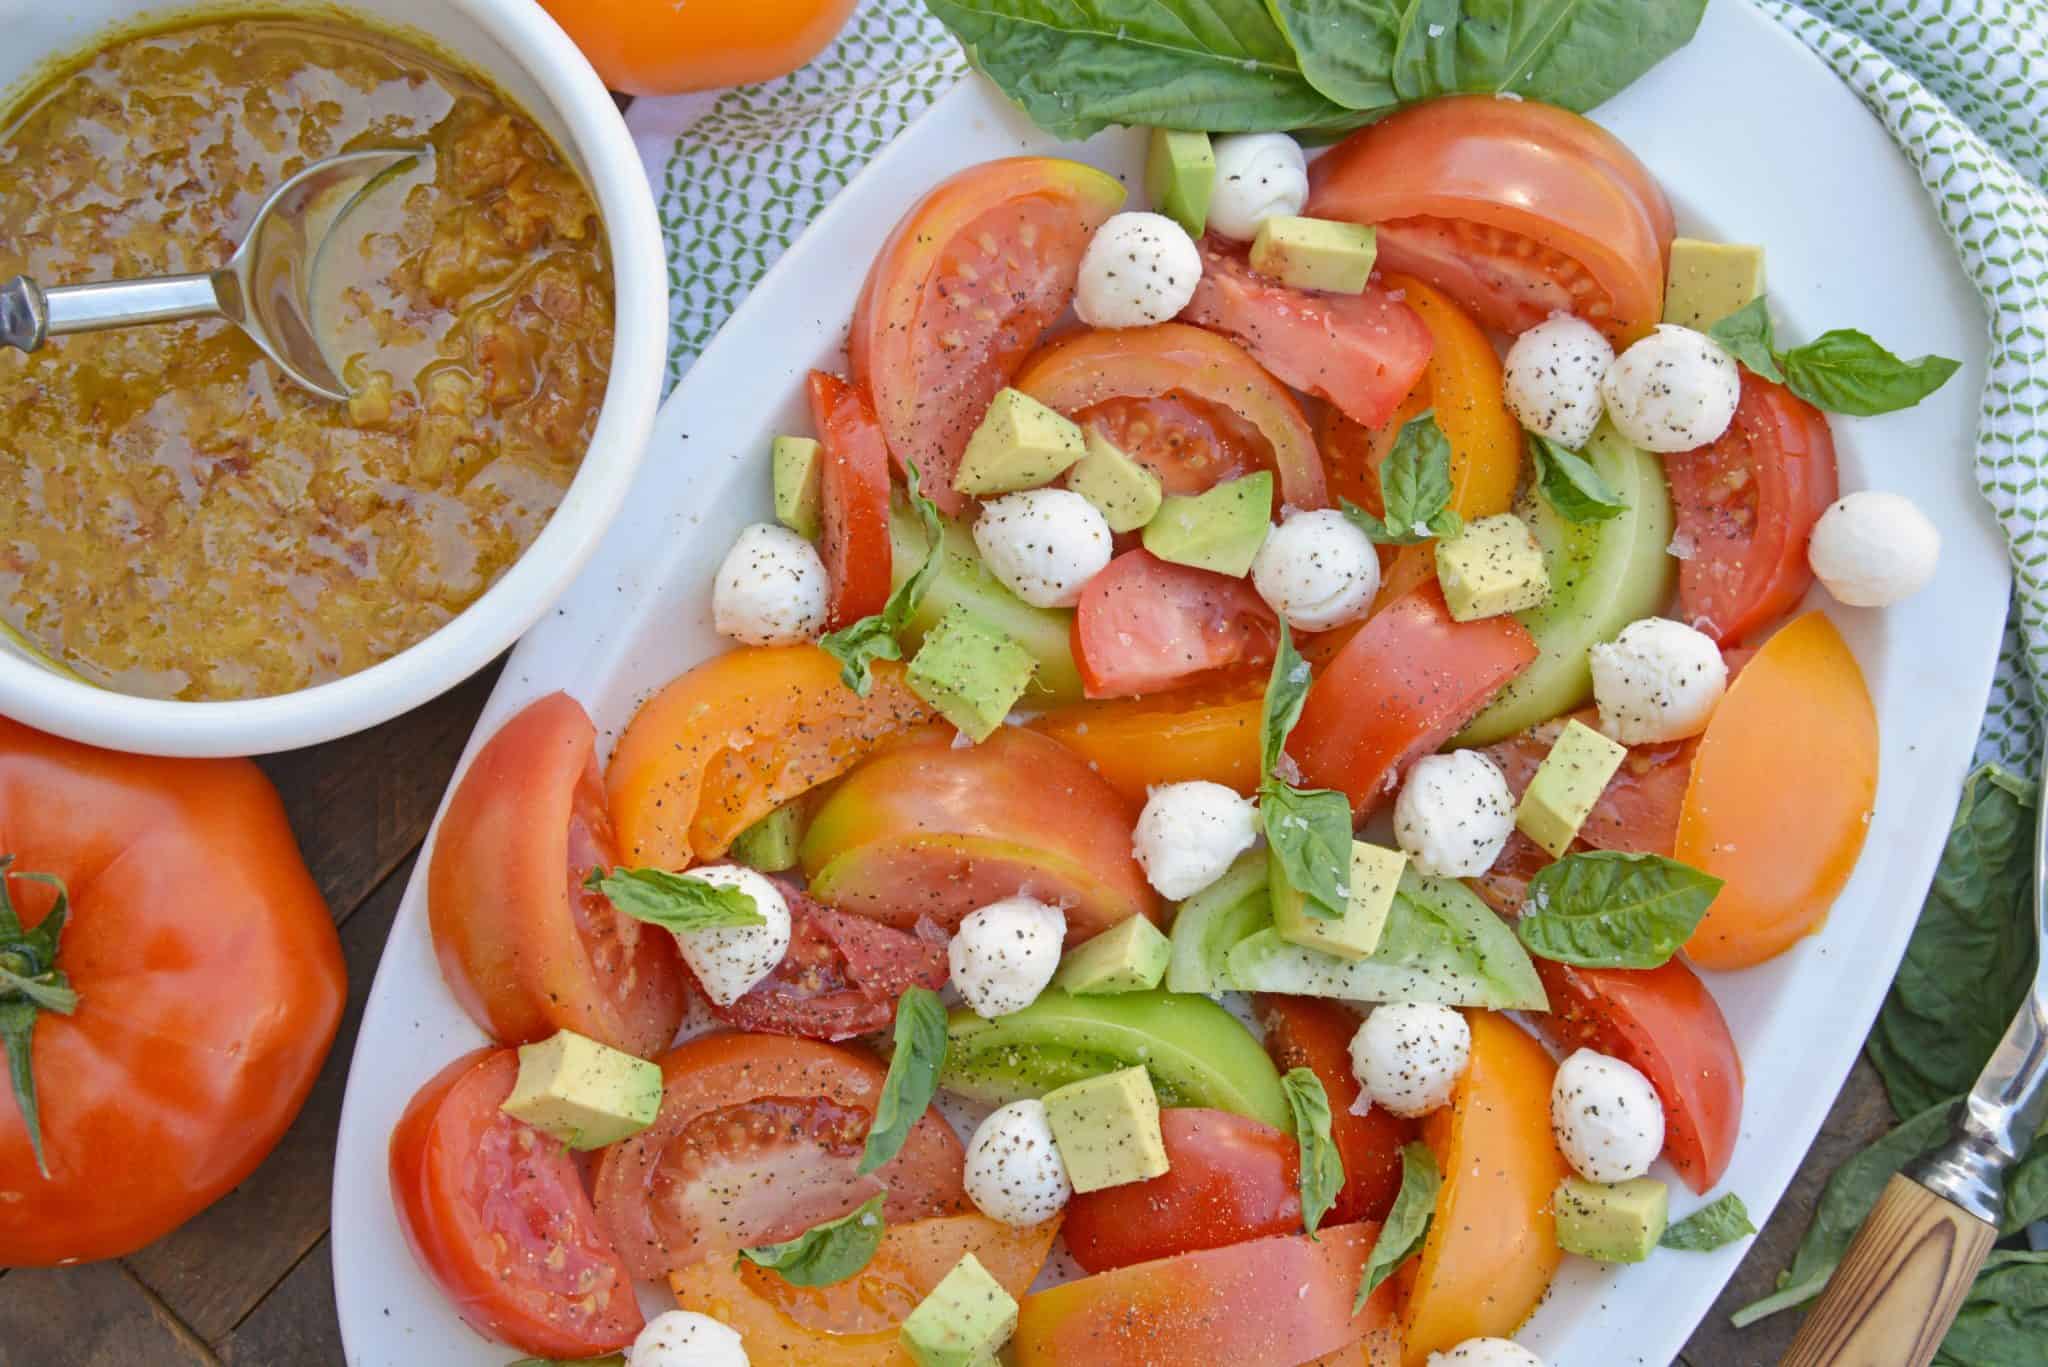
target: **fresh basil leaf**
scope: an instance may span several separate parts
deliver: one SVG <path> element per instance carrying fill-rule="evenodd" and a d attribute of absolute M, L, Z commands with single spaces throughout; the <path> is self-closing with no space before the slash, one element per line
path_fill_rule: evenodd
<path fill-rule="evenodd" d="M 2032 874 L 2036 799 L 2034 786 L 1996 767 L 1986 765 L 1965 781 L 1942 858 L 1909 945 L 1865 1048 L 1898 1115 L 1914 1115 L 1941 1100 L 1969 1090 L 2025 998 L 2034 977 L 2036 957 Z"/>
<path fill-rule="evenodd" d="M 2048 1138 L 2037 1137 L 2030 1151 L 2007 1175 L 2005 1183 L 2005 1217 L 2001 1224 L 2001 1233 L 2010 1234 L 2038 1221 L 2048 1219 Z"/>
<path fill-rule="evenodd" d="M 792 1285 L 807 1287 L 832 1285 L 854 1276 L 868 1265 L 887 1230 L 882 1211 L 887 1192 L 878 1192 L 850 1214 L 816 1226 L 787 1242 L 739 1250 L 739 1257 L 778 1273 Z"/>
<path fill-rule="evenodd" d="M 1691 39 L 1704 12 L 1705 0 L 1407 0 L 1390 75 L 1403 103 L 1459 92 L 1507 93 L 1583 112 L 1612 97 Z M 1367 30 L 1360 41 L 1375 42 L 1378 34 Z"/>
<path fill-rule="evenodd" d="M 937 992 L 912 986 L 898 1001 L 894 1025 L 894 1044 L 885 1083 L 873 1117 L 857 1172 L 863 1176 L 880 1168 L 896 1156 L 935 1095 L 948 1044 L 947 1012 Z"/>
<path fill-rule="evenodd" d="M 1299 719 L 1312 678 L 1311 670 L 1294 645 L 1289 627 L 1283 618 L 1280 623 L 1279 641 L 1262 708 L 1262 776 L 1275 776 L 1284 756 L 1285 742 Z"/>
<path fill-rule="evenodd" d="M 1783 352 L 1779 358 L 1789 388 L 1802 398 L 1827 411 L 1856 416 L 1872 416 L 1910 408 L 1940 388 L 1960 367 L 1958 360 L 1928 354 L 1913 361 L 1902 360 L 1862 332 L 1851 329 L 1835 329 L 1806 344 Z"/>
<path fill-rule="evenodd" d="M 2048 1292 L 2048 1252 L 1993 1251 L 1982 1266 L 1963 1305 L 1933 1359 L 1935 1367 L 2011 1367 L 2048 1362 Z"/>
<path fill-rule="evenodd" d="M 1282 1076 L 1281 1087 L 1291 1109 L 1300 1156 L 1300 1195 L 1306 1232 L 1313 1235 L 1323 1217 L 1334 1204 L 1346 1178 L 1341 1159 L 1331 1134 L 1332 1115 L 1325 1088 L 1313 1072 L 1306 1067 L 1295 1067 Z"/>
<path fill-rule="evenodd" d="M 632 918 L 675 932 L 684 932 L 765 924 L 752 896 L 736 888 L 718 886 L 696 877 L 653 868 L 631 868 L 620 866 L 607 871 L 592 867 L 583 883 L 584 888 L 602 892 L 616 909 Z"/>
<path fill-rule="evenodd" d="M 1267 7 L 1296 54 L 1303 76 L 1313 87 L 1338 105 L 1360 111 L 1389 109 L 1401 103 L 1393 82 L 1393 64 L 1404 18 L 1402 0 L 1267 0 Z"/>
<path fill-rule="evenodd" d="M 1682 1251 L 1701 1252 L 1713 1251 L 1728 1244 L 1753 1235 L 1757 1232 L 1740 1197 L 1733 1193 L 1728 1193 L 1680 1220 L 1667 1226 L 1659 1241 L 1660 1246 Z"/>
<path fill-rule="evenodd" d="M 1335 105 L 1307 82 L 1284 35 L 1258 0 L 938 0 L 925 0 L 930 11 L 955 35 L 971 61 L 1038 125 L 1060 139 L 1080 140 L 1114 123 L 1219 132 L 1355 127 L 1370 117 Z"/>
<path fill-rule="evenodd" d="M 914 462 L 908 465 L 906 478 L 909 500 L 919 517 L 927 550 L 921 566 L 890 594 L 881 613 L 872 614 L 820 639 L 819 646 L 842 664 L 842 680 L 860 696 L 866 697 L 872 686 L 870 666 L 876 659 L 899 660 L 903 657 L 897 638 L 943 569 L 944 550 L 943 528 L 936 504 L 922 494 L 918 469 Z"/>
<path fill-rule="evenodd" d="M 1320 919 L 1341 919 L 1348 906 L 1353 829 L 1350 802 L 1343 793 L 1328 789 L 1304 790 L 1270 778 L 1260 788 L 1260 816 L 1268 844 L 1289 886 L 1304 896 L 1303 911 Z"/>
<path fill-rule="evenodd" d="M 1627 507 L 1625 499 L 1613 489 L 1584 456 L 1546 437 L 1533 432 L 1528 434 L 1537 487 L 1556 512 L 1566 520 L 1578 523 L 1604 521 L 1622 513 Z"/>
<path fill-rule="evenodd" d="M 1433 1155 L 1427 1146 L 1416 1141 L 1402 1147 L 1403 1182 L 1367 1259 L 1354 1302 L 1353 1315 L 1362 1310 L 1368 1298 L 1407 1258 L 1420 1250 L 1435 1210 L 1441 1177 Z"/>
<path fill-rule="evenodd" d="M 1722 885 L 1722 880 L 1660 855 L 1610 851 L 1572 853 L 1543 868 L 1530 881 L 1517 932 L 1522 944 L 1536 955 L 1563 963 L 1589 967 L 1648 969 L 1665 964 L 1691 936 Z"/>
<path fill-rule="evenodd" d="M 1384 514 L 1377 518 L 1347 500 L 1341 500 L 1343 514 L 1378 544 L 1409 546 L 1429 539 L 1455 537 L 1462 529 L 1462 521 L 1450 504 L 1452 489 L 1450 474 L 1451 447 L 1432 411 L 1423 412 L 1403 426 L 1380 470 L 1380 485 Z"/>
<path fill-rule="evenodd" d="M 1725 350 L 1740 364 L 1765 379 L 1782 383 L 1784 378 L 1777 362 L 1773 329 L 1766 296 L 1760 295 L 1742 308 L 1713 324 L 1706 334 Z"/>

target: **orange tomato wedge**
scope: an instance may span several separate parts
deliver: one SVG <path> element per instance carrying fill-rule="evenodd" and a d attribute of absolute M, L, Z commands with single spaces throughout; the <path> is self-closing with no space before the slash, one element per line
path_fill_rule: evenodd
<path fill-rule="evenodd" d="M 901 664 L 876 662 L 869 696 L 862 698 L 842 682 L 838 663 L 814 646 L 734 649 L 684 673 L 640 707 L 614 751 L 605 775 L 607 798 L 622 858 L 628 864 L 678 870 L 722 854 L 741 832 L 785 801 L 844 772 L 883 744 L 935 716 L 908 688 Z"/>
<path fill-rule="evenodd" d="M 1022 1298 L 1045 1262 L 1060 1224 L 1058 1218 L 1018 1230 L 976 1214 L 922 1219 L 888 1228 L 869 1266 L 850 1280 L 824 1287 L 800 1288 L 765 1269 L 716 1257 L 671 1274 L 669 1282 L 681 1308 L 717 1318 L 741 1334 L 748 1357 L 755 1363 L 800 1363 L 810 1367 L 908 1367 L 913 1362 L 898 1340 L 899 1324 L 963 1256 L 971 1253 L 1012 1296 Z"/>
<path fill-rule="evenodd" d="M 1542 1046 L 1501 1014 L 1467 1012 L 1472 1038 L 1471 1059 L 1449 1106 L 1430 1115 L 1423 1133 L 1445 1176 L 1421 1256 L 1396 1279 L 1409 1282 L 1403 1319 L 1405 1361 L 1413 1367 L 1471 1337 L 1510 1336 L 1542 1299 L 1563 1256 L 1556 1242 L 1551 1195 L 1569 1170 L 1555 1143 L 1550 1124 L 1550 1090 L 1557 1066 Z"/>
<path fill-rule="evenodd" d="M 1034 719 L 1030 725 L 1083 756 L 1097 773 L 1130 800 L 1143 804 L 1152 785 L 1201 780 L 1218 783 L 1249 796 L 1258 788 L 1263 681 L 1213 690 L 1184 690 L 1155 698 L 1091 701 L 1060 708 Z"/>
<path fill-rule="evenodd" d="M 1793 621 L 1767 640 L 1737 676 L 1700 740 L 1679 820 L 1675 858 L 1724 880 L 1724 886 L 1685 948 L 1696 965 L 1717 970 L 1744 968 L 1777 955 L 1819 928 L 1860 854 L 1874 802 L 1878 770 L 1878 740 L 1875 711 L 1858 664 L 1831 621 L 1816 611 Z"/>

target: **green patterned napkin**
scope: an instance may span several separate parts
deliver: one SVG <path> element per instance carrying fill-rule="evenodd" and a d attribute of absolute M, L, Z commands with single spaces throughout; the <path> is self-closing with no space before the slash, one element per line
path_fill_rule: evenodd
<path fill-rule="evenodd" d="M 1835 69 L 1886 126 L 1917 169 L 1991 315 L 1992 351 L 1977 448 L 1978 476 L 2014 551 L 2015 604 L 1981 742 L 1982 755 L 2030 775 L 2037 769 L 2038 731 L 2030 687 L 2048 677 L 2048 378 L 2048 160 L 2040 130 L 2048 127 L 2048 2 L 2013 0 L 1756 0 Z M 864 0 L 845 32 L 815 63 L 783 80 L 713 96 L 636 102 L 628 114 L 655 186 L 670 249 L 673 326 L 669 377 L 672 386 L 747 291 L 846 180 L 968 69 L 956 46 L 919 0 Z"/>

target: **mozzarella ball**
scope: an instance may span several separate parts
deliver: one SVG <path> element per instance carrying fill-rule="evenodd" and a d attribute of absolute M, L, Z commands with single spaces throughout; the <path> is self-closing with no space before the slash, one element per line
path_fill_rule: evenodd
<path fill-rule="evenodd" d="M 1181 901 L 1217 881 L 1239 854 L 1250 848 L 1259 835 L 1255 803 L 1222 785 L 1205 780 L 1153 786 L 1133 832 L 1133 852 L 1156 891 L 1170 900 Z"/>
<path fill-rule="evenodd" d="M 1350 1044 L 1351 1066 L 1366 1096 L 1394 1114 L 1406 1117 L 1421 1116 L 1450 1102 L 1454 1086 L 1470 1060 L 1471 1034 L 1463 1014 L 1446 1006 L 1423 1003 L 1395 1003 L 1376 1007 L 1355 1033 Z"/>
<path fill-rule="evenodd" d="M 1358 618 L 1367 613 L 1379 588 L 1380 568 L 1375 548 L 1369 538 L 1337 510 L 1323 509 L 1296 513 L 1271 532 L 1255 556 L 1251 569 L 1253 583 L 1260 596 L 1297 631 L 1323 631 Z"/>
<path fill-rule="evenodd" d="M 775 524 L 757 523 L 744 527 L 716 573 L 713 594 L 713 616 L 717 632 L 754 646 L 785 645 L 806 642 L 822 633 L 827 623 L 829 577 L 816 547 L 793 531 Z"/>
<path fill-rule="evenodd" d="M 1665 1113 L 1654 1089 L 1644 1074 L 1621 1060 L 1583 1048 L 1570 1055 L 1558 1068 L 1551 1092 L 1551 1122 L 1561 1152 L 1574 1169 L 1589 1180 L 1610 1184 L 1645 1176 L 1664 1145 Z"/>
<path fill-rule="evenodd" d="M 981 1213 L 1004 1224 L 1017 1227 L 1035 1225 L 1059 1213 L 1074 1194 L 1042 1100 L 1024 1099 L 999 1107 L 978 1126 L 965 1149 L 964 1190 Z"/>
<path fill-rule="evenodd" d="M 1615 360 L 1613 348 L 1599 331 L 1578 317 L 1559 314 L 1518 335 L 1506 354 L 1503 376 L 1505 402 L 1523 427 L 1577 451 L 1589 440 L 1604 410 L 1600 384 Z"/>
<path fill-rule="evenodd" d="M 1465 1340 L 1447 1352 L 1430 1354 L 1427 1367 L 1545 1367 L 1543 1360 L 1534 1353 L 1511 1340 L 1494 1337 L 1483 1337 Z"/>
<path fill-rule="evenodd" d="M 1161 214 L 1125 211 L 1112 216 L 1096 231 L 1082 257 L 1073 304 L 1080 321 L 1098 328 L 1126 328 L 1147 326 L 1170 320 L 1188 306 L 1202 273 L 1202 258 L 1194 241 L 1177 222 Z"/>
<path fill-rule="evenodd" d="M 1269 217 L 1299 215 L 1308 200 L 1307 160 L 1299 143 L 1284 133 L 1256 133 L 1221 137 L 1214 140 L 1215 178 L 1207 216 L 1208 229 L 1226 238 L 1249 242 L 1256 234 L 1260 222 Z"/>
<path fill-rule="evenodd" d="M 1474 877 L 1486 873 L 1500 854 L 1514 828 L 1515 801 L 1499 766 L 1478 751 L 1463 750 L 1425 756 L 1411 767 L 1394 806 L 1394 824 L 1397 844 L 1409 854 L 1417 872 L 1436 877 Z"/>
<path fill-rule="evenodd" d="M 734 864 L 699 866 L 683 876 L 718 886 L 735 888 L 751 897 L 764 922 L 759 925 L 728 927 L 674 932 L 680 952 L 709 998 L 718 1006 L 730 1005 L 779 966 L 791 942 L 791 916 L 783 893 L 773 881 L 753 869 Z"/>
<path fill-rule="evenodd" d="M 973 527 L 974 542 L 991 573 L 1022 600 L 1039 608 L 1072 607 L 1086 583 L 1108 564 L 1113 554 L 1112 532 L 1101 512 L 1081 494 L 1062 488 L 1041 488 L 1006 495 L 985 503 Z"/>
<path fill-rule="evenodd" d="M 1612 643 L 1595 644 L 1590 651 L 1592 681 L 1602 729 L 1611 738 L 1628 745 L 1674 741 L 1698 734 L 1707 724 L 1727 687 L 1727 667 L 1716 643 L 1698 629 L 1666 618 L 1647 618 L 1626 626 Z"/>
<path fill-rule="evenodd" d="M 1045 989 L 1057 969 L 1066 929 L 1064 914 L 1059 909 L 1024 895 L 986 905 L 964 918 L 947 949 L 951 980 L 967 1005 L 979 1015 L 991 1019 L 1024 1009 Z"/>
<path fill-rule="evenodd" d="M 627 1355 L 628 1367 L 750 1367 L 742 1337 L 733 1329 L 710 1316 L 690 1311 L 670 1310 L 653 1317 L 636 1337 Z"/>
<path fill-rule="evenodd" d="M 1894 493 L 1868 490 L 1848 494 L 1829 507 L 1817 522 L 1810 537 L 1808 559 L 1814 573 L 1831 595 L 1844 604 L 1860 607 L 1887 607 L 1917 593 L 1933 577 L 1942 544 L 1938 530 L 1911 500 Z"/>
<path fill-rule="evenodd" d="M 1740 373 L 1735 359 L 1704 333 L 1667 323 L 1620 354 L 1599 383 L 1606 411 L 1623 437 L 1644 450 L 1660 453 L 1687 452 L 1715 441 L 1729 428 L 1740 397 Z"/>

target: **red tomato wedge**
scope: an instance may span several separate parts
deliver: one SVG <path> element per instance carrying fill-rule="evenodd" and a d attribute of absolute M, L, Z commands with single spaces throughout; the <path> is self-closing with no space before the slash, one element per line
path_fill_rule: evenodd
<path fill-rule="evenodd" d="M 1278 618 L 1247 581 L 1158 559 L 1140 548 L 1118 556 L 1084 586 L 1072 625 L 1073 651 L 1086 695 L 1091 699 L 1136 697 L 1214 680 L 1227 672 L 1257 670 L 1271 663 L 1278 646 Z"/>
<path fill-rule="evenodd" d="M 1535 964 L 1550 1000 L 1551 1012 L 1530 1018 L 1564 1054 L 1583 1046 L 1621 1059 L 1644 1073 L 1658 1094 L 1666 1116 L 1665 1153 L 1691 1189 L 1702 1194 L 1718 1183 L 1731 1159 L 1742 1119 L 1743 1075 L 1736 1048 L 1722 1012 L 1700 978 L 1679 958 L 1650 971 L 1582 968 L 1537 958 Z"/>
<path fill-rule="evenodd" d="M 1627 758 L 1603 791 L 1580 830 L 1578 840 L 1590 848 L 1672 855 L 1696 742 L 1689 740 L 1675 743 L 1631 747 Z M 1598 730 L 1597 710 L 1591 708 L 1550 721 L 1482 750 L 1500 767 L 1512 792 L 1519 799 L 1568 722 L 1574 720 Z"/>
<path fill-rule="evenodd" d="M 1096 431 L 1158 477 L 1166 494 L 1197 494 L 1217 485 L 1273 466 L 1272 445 L 1257 427 L 1222 405 L 1178 388 L 1156 395 L 1109 398 L 1074 413 L 1076 422 Z"/>
<path fill-rule="evenodd" d="M 827 569 L 830 588 L 827 625 L 835 631 L 883 610 L 891 585 L 892 551 L 888 528 L 889 498 L 889 451 L 881 427 L 866 396 L 840 378 L 812 370 L 808 383 L 812 419 L 822 445 L 820 553 Z"/>
<path fill-rule="evenodd" d="M 1521 624 L 1506 616 L 1459 623 L 1451 619 L 1439 587 L 1431 578 L 1373 616 L 1343 645 L 1309 689 L 1300 720 L 1287 745 L 1308 785 L 1345 791 L 1359 820 L 1392 796 L 1408 764 L 1438 748 L 1484 706 L 1495 692 L 1536 658 L 1537 646 Z"/>
<path fill-rule="evenodd" d="M 1384 424 L 1423 374 L 1433 348 L 1431 333 L 1414 311 L 1377 283 L 1354 295 L 1315 293 L 1292 288 L 1254 273 L 1243 252 L 1210 236 L 1201 242 L 1204 271 L 1182 318 L 1226 335 L 1245 347 L 1257 362 L 1293 388 L 1329 401 L 1348 417 L 1371 428 Z"/>
<path fill-rule="evenodd" d="M 777 878 L 792 915 L 791 943 L 780 964 L 766 977 L 728 1006 L 709 1005 L 712 1014 L 736 1029 L 838 1041 L 887 1028 L 893 1020 L 897 999 L 912 986 L 940 990 L 948 978 L 945 934 L 927 923 L 920 934 L 906 933 L 865 917 L 838 912 L 818 903 L 793 886 Z"/>
<path fill-rule="evenodd" d="M 634 1275 L 649 1279 L 745 1247 L 787 1240 L 822 1222 L 843 1216 L 886 1187 L 885 1218 L 892 1223 L 966 1211 L 962 1175 L 965 1154 L 957 1137 L 934 1111 L 918 1119 L 900 1153 L 870 1176 L 855 1172 L 887 1073 L 869 1054 L 812 1041 L 759 1035 L 719 1034 L 692 1039 L 661 1058 L 665 1095 L 653 1126 L 605 1150 L 596 1177 L 596 1211 Z"/>
<path fill-rule="evenodd" d="M 1379 1233 L 1377 1224 L 1361 1223 L 1321 1229 L 1316 1237 L 1284 1235 L 1171 1257 L 1088 1277 L 1024 1297 L 1011 1349 L 1017 1367 L 1161 1367 L 1165 1364 L 1301 1364 L 1369 1338 L 1384 1351 L 1396 1341 L 1393 1283 L 1382 1284 L 1355 1316 L 1351 1309 L 1365 1261 Z"/>
<path fill-rule="evenodd" d="M 390 1183 L 401 1227 L 415 1256 L 474 1330 L 523 1352 L 551 1359 L 584 1357 L 628 1346 L 644 1324 L 629 1273 L 599 1224 L 573 1155 L 562 1144 L 498 1109 L 511 1092 L 519 1069 L 515 1050 L 486 1048 L 450 1063 L 417 1093 L 392 1133 L 389 1155 Z"/>
<path fill-rule="evenodd" d="M 850 326 L 849 349 L 853 378 L 873 401 L 899 469 L 916 462 L 927 494 L 948 514 L 960 512 L 967 501 L 951 487 L 961 453 L 993 397 L 1071 299 L 1082 253 L 1097 227 L 1121 206 L 1126 192 L 1114 178 L 1082 163 L 1052 158 L 1022 157 L 988 162 L 955 174 L 920 200 L 898 224 L 871 267 Z"/>
<path fill-rule="evenodd" d="M 1497 331 L 1518 334 L 1559 310 L 1578 314 L 1623 344 L 1645 334 L 1660 317 L 1672 221 L 1668 202 L 1646 169 L 1619 141 L 1579 115 L 1545 104 L 1469 94 L 1434 100 L 1404 110 L 1352 135 L 1311 165 L 1307 215 L 1378 225 L 1378 260 L 1383 269 L 1421 277 Z"/>
<path fill-rule="evenodd" d="M 1327 1218 L 1332 1224 L 1384 1218 L 1397 1196 L 1402 1179 L 1401 1146 L 1417 1137 L 1418 1125 L 1375 1105 L 1361 1115 L 1352 1110 L 1362 1092 L 1350 1062 L 1349 1045 L 1363 1018 L 1339 1001 L 1262 993 L 1255 1000 L 1255 1011 L 1263 1031 L 1265 1045 L 1278 1070 L 1308 1067 L 1322 1084 L 1332 1112 L 1331 1132 L 1344 1167 L 1345 1181 Z"/>
<path fill-rule="evenodd" d="M 1031 358 L 1017 374 L 1013 386 L 1064 414 L 1084 421 L 1097 406 L 1119 399 L 1185 395 L 1222 408 L 1259 431 L 1270 448 L 1270 466 L 1277 474 L 1276 502 L 1303 509 L 1329 506 L 1322 465 L 1310 424 L 1290 390 L 1236 344 L 1216 334 L 1186 324 L 1168 323 L 1152 327 L 1103 331 L 1084 330 L 1059 339 Z"/>
<path fill-rule="evenodd" d="M 1727 432 L 1711 446 L 1664 458 L 1680 537 L 1690 541 L 1694 550 L 1680 565 L 1680 617 L 1721 643 L 1737 643 L 1795 608 L 1813 582 L 1806 549 L 1814 523 L 1839 494 L 1835 448 L 1826 416 L 1784 388 L 1743 370 L 1740 405 Z"/>
<path fill-rule="evenodd" d="M 480 1027 L 504 1044 L 528 1043 L 567 1028 L 633 1054 L 650 1055 L 672 1042 L 686 1002 L 682 964 L 672 937 L 617 911 L 602 894 L 581 886 L 590 869 L 619 862 L 595 756 L 596 731 L 579 703 L 560 692 L 537 699 L 503 725 L 467 767 L 439 824 L 429 867 L 428 915 L 442 974 L 454 996 Z"/>
<path fill-rule="evenodd" d="M 1299 1193 L 1299 1145 L 1292 1135 L 1250 1117 L 1206 1108 L 1168 1108 L 1160 1113 L 1161 1132 L 1170 1168 L 1162 1177 L 1074 1195 L 1067 1209 L 1064 1231 L 1069 1251 L 1086 1271 L 1095 1273 L 1301 1229 L 1303 1216 Z"/>

